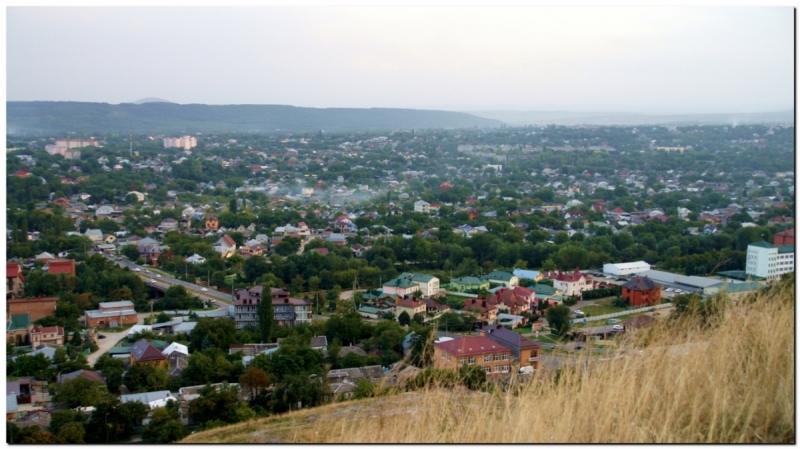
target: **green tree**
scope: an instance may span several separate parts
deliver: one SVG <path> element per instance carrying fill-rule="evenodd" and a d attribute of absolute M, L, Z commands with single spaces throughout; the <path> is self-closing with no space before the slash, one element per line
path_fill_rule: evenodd
<path fill-rule="evenodd" d="M 545 315 L 549 325 L 553 329 L 561 336 L 565 335 L 570 331 L 571 327 L 570 322 L 571 310 L 569 307 L 560 304 L 552 307 L 548 307 Z"/>
<path fill-rule="evenodd" d="M 166 407 L 157 408 L 152 414 L 150 422 L 142 430 L 142 438 L 143 442 L 153 444 L 161 444 L 168 443 L 179 440 L 185 437 L 188 433 L 180 419 L 179 406 L 177 401 L 169 401 Z"/>
<path fill-rule="evenodd" d="M 58 438 L 64 443 L 71 444 L 83 444 L 84 442 L 85 430 L 82 422 L 71 422 L 62 426 L 61 426 L 57 433 Z"/>
<path fill-rule="evenodd" d="M 410 316 L 407 311 L 402 311 L 398 317 L 398 321 L 400 325 L 406 326 L 410 324 L 411 320 Z"/>
<path fill-rule="evenodd" d="M 100 381 L 91 380 L 82 376 L 77 377 L 53 385 L 53 402 L 70 409 L 81 406 L 82 407 L 93 406 L 101 400 L 108 392 L 105 384 Z"/>
<path fill-rule="evenodd" d="M 260 335 L 262 343 L 267 343 L 270 339 L 274 322 L 274 307 L 273 309 L 271 290 L 268 284 L 264 288 L 262 296 L 257 309 Z"/>
<path fill-rule="evenodd" d="M 125 245 L 120 249 L 120 253 L 130 260 L 135 262 L 139 258 L 140 254 L 137 246 L 133 244 L 128 244 L 130 245 Z"/>

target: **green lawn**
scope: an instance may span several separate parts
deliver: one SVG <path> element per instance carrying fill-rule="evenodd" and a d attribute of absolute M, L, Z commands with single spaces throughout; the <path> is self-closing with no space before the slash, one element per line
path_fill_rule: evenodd
<path fill-rule="evenodd" d="M 591 300 L 591 303 L 581 308 L 582 311 L 590 316 L 595 316 L 609 314 L 624 311 L 628 308 L 616 307 L 612 305 L 614 298 L 606 298 L 608 299 Z"/>

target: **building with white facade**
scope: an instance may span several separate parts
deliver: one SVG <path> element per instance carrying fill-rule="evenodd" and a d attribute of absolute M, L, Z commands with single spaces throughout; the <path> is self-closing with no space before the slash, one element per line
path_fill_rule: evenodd
<path fill-rule="evenodd" d="M 768 279 L 777 279 L 785 273 L 794 272 L 794 245 L 774 245 L 764 241 L 761 241 L 748 245 L 746 264 L 746 274 Z"/>
<path fill-rule="evenodd" d="M 430 213 L 430 203 L 426 202 L 422 200 L 419 200 L 414 203 L 414 211 L 417 212 L 426 213 Z"/>
<path fill-rule="evenodd" d="M 194 136 L 186 136 L 175 138 L 163 138 L 164 148 L 182 148 L 188 150 L 197 146 L 197 140 Z"/>
<path fill-rule="evenodd" d="M 638 261 L 636 262 L 609 264 L 604 264 L 603 269 L 604 274 L 615 276 L 628 276 L 652 269 L 650 265 L 643 261 Z"/>

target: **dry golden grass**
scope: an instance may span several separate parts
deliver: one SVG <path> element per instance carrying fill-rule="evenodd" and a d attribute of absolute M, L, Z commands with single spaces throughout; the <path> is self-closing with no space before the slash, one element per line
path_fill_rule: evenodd
<path fill-rule="evenodd" d="M 622 342 L 618 356 L 608 361 L 589 356 L 588 369 L 562 371 L 557 382 L 551 373 L 536 373 L 537 378 L 518 392 L 488 394 L 438 389 L 336 404 L 195 434 L 183 442 L 422 443 L 601 443 L 632 443 L 795 442 L 794 365 L 794 286 L 789 284 L 777 293 L 759 296 L 755 303 L 727 306 L 710 328 L 691 323 L 665 323 Z M 633 345 L 652 342 L 640 352 Z"/>

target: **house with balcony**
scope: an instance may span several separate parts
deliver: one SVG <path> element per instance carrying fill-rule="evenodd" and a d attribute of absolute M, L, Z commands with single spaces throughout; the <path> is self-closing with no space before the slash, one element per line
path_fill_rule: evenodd
<path fill-rule="evenodd" d="M 512 362 L 520 367 L 527 366 L 531 366 L 538 370 L 540 365 L 541 347 L 540 343 L 529 339 L 500 325 L 489 325 L 480 330 L 480 335 L 498 343 L 510 349 L 512 356 Z"/>
<path fill-rule="evenodd" d="M 463 365 L 477 365 L 483 368 L 488 376 L 492 376 L 510 373 L 512 365 L 512 356 L 511 349 L 500 343 L 483 336 L 468 336 L 434 343 L 434 368 L 458 371 Z"/>
<path fill-rule="evenodd" d="M 311 302 L 289 297 L 289 292 L 284 289 L 271 289 L 274 318 L 276 324 L 283 326 L 293 326 L 297 324 L 310 324 L 312 319 Z M 263 295 L 263 286 L 256 286 L 249 289 L 241 289 L 237 291 L 234 305 L 235 309 L 234 318 L 238 330 L 248 326 L 256 326 L 258 322 L 258 308 Z"/>

